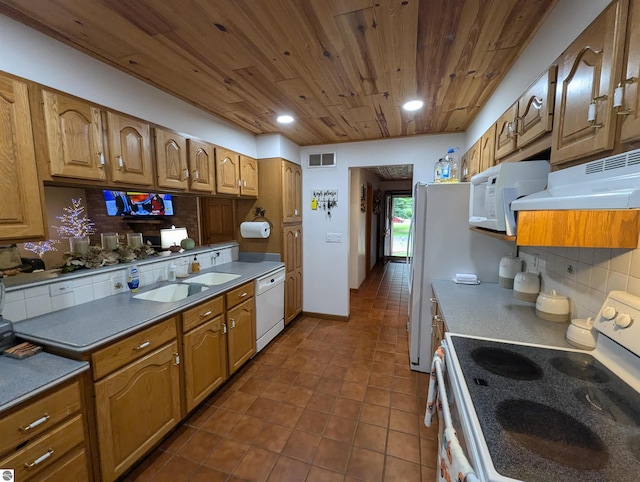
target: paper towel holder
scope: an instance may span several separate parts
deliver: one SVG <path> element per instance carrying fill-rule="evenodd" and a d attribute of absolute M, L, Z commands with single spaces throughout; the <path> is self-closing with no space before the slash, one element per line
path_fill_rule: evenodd
<path fill-rule="evenodd" d="M 265 216 L 266 210 L 256 206 L 255 210 L 254 217 L 251 222 L 256 221 L 256 219 L 263 219 L 267 222 L 269 223 L 270 229 L 273 229 L 273 225 L 271 221 Z"/>

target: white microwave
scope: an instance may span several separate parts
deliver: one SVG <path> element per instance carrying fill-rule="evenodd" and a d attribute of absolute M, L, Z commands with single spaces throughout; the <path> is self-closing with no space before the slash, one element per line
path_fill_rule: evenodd
<path fill-rule="evenodd" d="M 496 165 L 472 177 L 469 210 L 469 225 L 484 228 L 494 231 L 505 232 L 510 235 L 515 235 L 515 222 L 510 206 L 511 201 L 519 198 L 545 189 L 550 168 L 549 162 L 545 160 L 538 160 L 534 161 L 507 162 Z"/>

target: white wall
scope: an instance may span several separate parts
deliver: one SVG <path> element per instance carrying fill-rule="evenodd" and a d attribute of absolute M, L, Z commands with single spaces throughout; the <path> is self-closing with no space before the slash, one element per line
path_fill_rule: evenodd
<path fill-rule="evenodd" d="M 256 137 L 257 145 L 257 157 L 260 159 L 276 157 L 281 157 L 294 163 L 299 164 L 300 158 L 300 147 L 280 134 L 268 134 L 266 135 L 261 135 Z"/>
<path fill-rule="evenodd" d="M 466 132 L 466 144 L 462 152 L 468 150 L 510 105 L 514 103 L 525 90 L 531 84 L 543 73 L 586 27 L 600 14 L 612 0 L 559 0 L 530 43 L 507 74 Z"/>
<path fill-rule="evenodd" d="M 0 57 L 0 70 L 13 74 L 122 112 L 132 115 L 194 137 L 211 142 L 252 157 L 257 157 L 255 136 L 231 125 L 155 88 L 23 25 L 7 17 L 0 15 L 0 43 L 2 50 Z"/>
<path fill-rule="evenodd" d="M 415 181 L 433 181 L 433 164 L 445 154 L 448 148 L 464 145 L 464 134 L 444 134 L 429 136 L 418 136 L 385 140 L 314 146 L 301 148 L 301 163 L 303 170 L 303 304 L 303 311 L 341 316 L 349 315 L 349 259 L 351 242 L 349 238 L 349 168 L 405 164 L 413 164 Z M 311 211 L 310 204 L 312 192 L 319 189 L 338 189 L 338 207 L 331 211 L 331 218 L 323 210 Z M 337 166 L 332 168 L 307 168 L 307 161 L 309 153 L 336 152 Z M 326 243 L 326 233 L 341 233 L 342 243 Z"/>

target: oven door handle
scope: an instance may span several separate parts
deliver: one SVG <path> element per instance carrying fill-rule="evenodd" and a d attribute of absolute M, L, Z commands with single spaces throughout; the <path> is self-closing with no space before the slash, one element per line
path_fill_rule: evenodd
<path fill-rule="evenodd" d="M 443 365 L 442 361 L 438 359 L 434 362 L 436 374 L 437 388 L 438 390 L 439 404 L 442 408 L 442 413 L 445 423 L 445 428 L 452 428 L 453 426 L 450 412 L 449 407 L 448 398 L 446 393 L 445 382 L 443 371 Z"/>

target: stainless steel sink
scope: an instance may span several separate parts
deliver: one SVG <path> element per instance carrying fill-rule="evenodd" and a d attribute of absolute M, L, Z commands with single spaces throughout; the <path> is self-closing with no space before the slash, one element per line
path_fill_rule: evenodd
<path fill-rule="evenodd" d="M 213 272 L 211 273 L 204 273 L 184 280 L 185 283 L 201 283 L 207 285 L 220 285 L 237 278 L 242 275 L 237 274 L 223 273 Z"/>
<path fill-rule="evenodd" d="M 177 284 L 170 284 L 135 295 L 134 298 L 139 299 L 158 302 L 172 302 L 182 300 L 193 295 L 209 289 L 209 286 L 201 283 L 181 283 Z"/>

